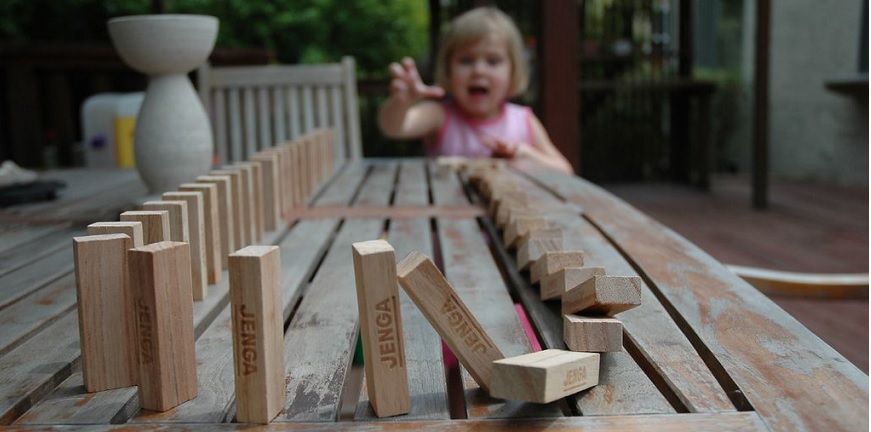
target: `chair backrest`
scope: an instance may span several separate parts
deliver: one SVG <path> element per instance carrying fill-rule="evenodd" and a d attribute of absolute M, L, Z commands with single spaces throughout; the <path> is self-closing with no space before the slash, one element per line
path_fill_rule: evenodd
<path fill-rule="evenodd" d="M 359 112 L 354 58 L 345 56 L 340 63 L 305 65 L 283 65 L 212 67 L 205 65 L 198 70 L 198 81 L 200 96 L 212 122 L 215 144 L 215 153 L 223 163 L 245 160 L 256 152 L 296 138 L 312 130 L 329 128 L 335 131 L 336 159 L 357 159 L 362 157 Z"/>

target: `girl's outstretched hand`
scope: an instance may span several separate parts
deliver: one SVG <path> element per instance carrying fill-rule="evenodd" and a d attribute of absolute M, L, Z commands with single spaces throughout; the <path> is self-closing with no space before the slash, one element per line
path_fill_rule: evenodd
<path fill-rule="evenodd" d="M 497 158 L 506 158 L 510 159 L 516 156 L 520 146 L 519 143 L 514 143 L 492 136 L 483 134 L 479 134 L 478 136 L 481 142 L 492 151 L 492 157 Z"/>
<path fill-rule="evenodd" d="M 424 84 L 416 67 L 414 60 L 408 57 L 404 57 L 400 63 L 393 62 L 389 66 L 389 70 L 393 78 L 390 85 L 390 95 L 398 102 L 409 105 L 426 98 L 442 98 L 445 94 L 444 89 L 438 86 L 429 86 Z"/>

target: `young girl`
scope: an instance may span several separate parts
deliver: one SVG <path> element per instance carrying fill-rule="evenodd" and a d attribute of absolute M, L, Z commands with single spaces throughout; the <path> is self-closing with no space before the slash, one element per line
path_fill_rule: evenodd
<path fill-rule="evenodd" d="M 534 163 L 572 173 L 572 167 L 561 153 L 555 148 L 543 126 L 529 108 L 507 102 L 525 90 L 528 82 L 528 71 L 522 55 L 523 49 L 519 32 L 510 17 L 494 7 L 472 9 L 455 19 L 445 39 L 437 61 L 436 79 L 439 86 L 428 86 L 424 84 L 412 59 L 406 58 L 389 66 L 392 78 L 389 97 L 382 106 L 379 115 L 379 124 L 384 134 L 394 139 L 410 139 L 427 137 L 427 156 L 439 155 L 508 158 L 512 164 L 525 165 Z M 439 102 L 446 95 L 448 100 Z"/>

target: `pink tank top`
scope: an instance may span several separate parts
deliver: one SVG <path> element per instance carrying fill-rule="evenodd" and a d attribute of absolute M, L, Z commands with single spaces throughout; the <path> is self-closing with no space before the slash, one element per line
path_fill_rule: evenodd
<path fill-rule="evenodd" d="M 532 145 L 531 110 L 527 107 L 510 103 L 503 104 L 500 115 L 496 118 L 484 120 L 471 119 L 463 116 L 451 102 L 441 104 L 445 113 L 445 120 L 436 137 L 435 142 L 430 139 L 427 145 L 427 156 L 436 156 L 491 157 L 491 150 L 477 138 L 481 134 L 497 137 L 510 142 L 517 142 L 526 145 Z"/>

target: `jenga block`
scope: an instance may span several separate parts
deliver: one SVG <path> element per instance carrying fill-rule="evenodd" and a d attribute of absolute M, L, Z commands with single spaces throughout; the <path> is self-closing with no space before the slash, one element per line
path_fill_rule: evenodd
<path fill-rule="evenodd" d="M 280 270 L 281 266 L 280 251 L 277 246 L 249 246 L 229 255 L 230 295 L 232 312 L 235 389 L 237 410 L 236 421 L 241 422 L 268 424 L 284 406 L 285 394 L 283 327 L 280 287 L 281 277 Z"/>
<path fill-rule="evenodd" d="M 290 154 L 288 171 L 290 178 L 290 182 L 293 189 L 292 200 L 292 207 L 297 207 L 303 205 L 306 201 L 304 180 L 300 168 L 302 155 L 299 141 L 293 141 L 289 143 L 289 156 Z"/>
<path fill-rule="evenodd" d="M 564 293 L 562 299 L 562 314 L 582 313 L 586 315 L 604 314 L 610 316 L 638 306 L 641 302 L 641 279 L 636 276 L 595 276 Z"/>
<path fill-rule="evenodd" d="M 87 231 L 88 235 L 123 234 L 128 235 L 132 241 L 132 247 L 139 247 L 144 245 L 143 227 L 141 222 L 136 221 L 96 222 L 87 226 Z"/>
<path fill-rule="evenodd" d="M 282 221 L 281 192 L 279 165 L 277 152 L 261 152 L 253 157 L 252 161 L 259 164 L 262 176 L 264 228 L 267 232 L 277 230 Z"/>
<path fill-rule="evenodd" d="M 551 274 L 563 268 L 572 266 L 575 267 L 584 267 L 584 255 L 582 251 L 575 250 L 573 251 L 552 251 L 546 252 L 536 261 L 530 265 L 530 282 L 535 283 L 540 282 L 541 278 L 549 274 Z"/>
<path fill-rule="evenodd" d="M 583 353 L 551 349 L 541 351 L 496 361 L 494 360 L 491 396 L 503 399 L 519 400 L 536 403 L 548 403 L 573 394 L 598 384 L 600 355 L 596 353 Z"/>
<path fill-rule="evenodd" d="M 134 297 L 128 281 L 127 250 L 134 246 L 132 240 L 127 234 L 104 234 L 73 238 L 78 316 L 84 385 L 88 392 L 94 392 L 135 385 L 138 381 L 137 349 L 135 335 Z"/>
<path fill-rule="evenodd" d="M 614 318 L 604 317 L 592 317 L 567 314 L 564 318 L 564 339 L 567 346 L 571 351 L 586 352 L 622 352 L 623 327 L 622 322 Z"/>
<path fill-rule="evenodd" d="M 129 280 L 135 295 L 135 311 L 139 352 L 139 403 L 142 408 L 157 411 L 165 411 L 195 397 L 197 393 L 196 359 L 194 349 L 193 308 L 191 285 L 190 247 L 187 243 L 171 242 L 160 242 L 128 250 Z"/>
<path fill-rule="evenodd" d="M 563 237 L 561 228 L 545 228 L 543 229 L 534 229 L 528 232 L 527 235 L 521 237 L 518 243 L 516 259 L 518 268 L 521 270 L 527 270 L 531 264 L 539 259 L 545 252 L 562 250 L 563 244 Z"/>
<path fill-rule="evenodd" d="M 230 189 L 233 201 L 233 209 L 234 224 L 233 231 L 236 248 L 240 249 L 250 244 L 248 225 L 249 221 L 245 210 L 248 206 L 248 202 L 242 178 L 244 173 L 241 170 L 224 167 L 224 169 L 211 171 L 209 175 L 222 175 L 230 178 Z M 234 252 L 235 250 L 230 251 L 230 253 Z"/>
<path fill-rule="evenodd" d="M 242 198 L 245 205 L 243 209 L 247 231 L 248 246 L 257 242 L 257 200 L 255 188 L 255 179 L 254 168 L 250 163 L 244 162 L 240 162 L 223 169 L 234 169 L 239 171 L 242 187 Z"/>
<path fill-rule="evenodd" d="M 514 184 L 513 187 L 509 186 L 503 186 L 498 190 L 493 192 L 490 200 L 489 213 L 492 217 L 495 217 L 500 206 L 507 203 L 511 203 L 513 205 L 526 206 L 530 203 L 526 192 L 520 189 L 518 185 Z"/>
<path fill-rule="evenodd" d="M 404 337 L 399 302 L 394 248 L 383 239 L 352 244 L 361 332 L 367 385 L 370 401 L 378 418 L 408 413 L 410 409 L 410 399 L 404 347 Z"/>
<path fill-rule="evenodd" d="M 167 192 L 162 195 L 163 199 L 170 202 L 175 201 L 184 201 L 187 205 L 189 243 L 191 247 L 192 275 L 192 285 L 193 299 L 196 301 L 204 299 L 207 294 L 208 279 L 207 274 L 205 235 L 205 223 L 203 211 L 204 210 L 202 193 L 198 192 Z"/>
<path fill-rule="evenodd" d="M 485 391 L 489 391 L 492 361 L 504 358 L 504 356 L 432 261 L 421 253 L 414 251 L 397 264 L 397 273 L 400 284 L 457 357 L 461 364 L 466 367 L 473 378 Z"/>
<path fill-rule="evenodd" d="M 204 230 L 205 236 L 204 241 L 207 272 L 207 280 L 209 284 L 217 284 L 221 279 L 221 275 L 222 265 L 221 261 L 222 251 L 222 241 L 220 227 L 221 222 L 220 218 L 218 198 L 218 187 L 216 184 L 204 183 L 186 183 L 179 186 L 179 191 L 197 193 L 201 195 L 203 204 Z"/>
<path fill-rule="evenodd" d="M 541 211 L 530 206 L 513 202 L 506 202 L 499 206 L 495 220 L 497 228 L 504 230 L 507 229 L 508 223 L 512 216 L 516 218 L 522 216 L 532 217 L 541 215 Z"/>
<path fill-rule="evenodd" d="M 587 267 L 566 267 L 546 276 L 541 279 L 540 288 L 540 294 L 541 300 L 561 300 L 564 293 L 593 277 L 599 275 L 605 275 L 605 271 L 604 267 L 596 266 L 589 266 Z"/>
<path fill-rule="evenodd" d="M 169 216 L 168 212 L 164 210 L 154 211 L 136 210 L 138 211 L 127 211 L 120 214 L 120 221 L 127 222 L 141 222 L 143 231 L 143 241 L 145 245 L 170 240 Z"/>
<path fill-rule="evenodd" d="M 263 176 L 260 163 L 248 162 L 252 169 L 253 180 L 254 198 L 255 204 L 254 211 L 255 239 L 256 242 L 262 242 L 265 229 L 263 203 L 264 199 L 263 192 Z"/>
<path fill-rule="evenodd" d="M 506 227 L 503 237 L 504 243 L 507 249 L 515 248 L 520 238 L 524 236 L 533 229 L 542 229 L 549 228 L 549 223 L 544 217 L 538 216 L 519 216 L 510 221 Z"/>
<path fill-rule="evenodd" d="M 170 237 L 167 240 L 179 242 L 189 242 L 189 225 L 187 203 L 184 201 L 149 201 L 142 204 L 142 209 L 156 211 L 164 210 L 168 212 L 168 217 Z"/>
<path fill-rule="evenodd" d="M 237 233 L 240 229 L 236 221 L 236 214 L 233 189 L 230 176 L 218 175 L 220 176 L 201 176 L 197 177 L 197 183 L 213 184 L 217 186 L 217 203 L 219 215 L 219 231 L 221 242 L 221 260 L 222 268 L 228 268 L 227 256 L 238 248 L 242 247 L 240 243 L 237 243 L 237 239 L 241 234 Z"/>

